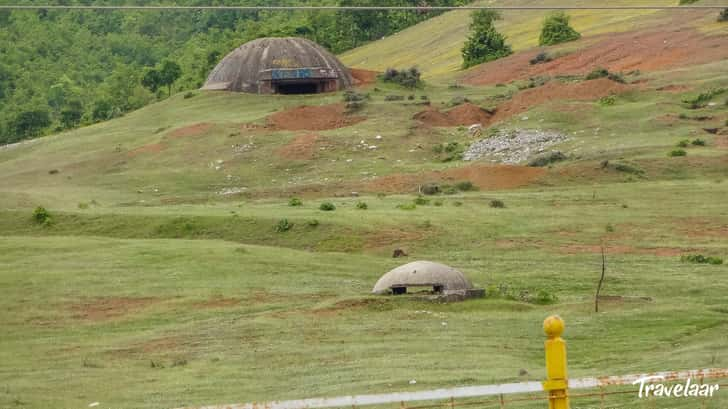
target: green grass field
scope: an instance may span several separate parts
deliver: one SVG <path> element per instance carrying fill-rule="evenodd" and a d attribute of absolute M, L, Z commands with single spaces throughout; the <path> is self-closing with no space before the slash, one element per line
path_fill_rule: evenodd
<path fill-rule="evenodd" d="M 595 100 L 547 100 L 490 127 L 494 129 L 551 129 L 567 133 L 571 138 L 557 146 L 569 159 L 545 168 L 526 184 L 425 197 L 430 203 L 405 210 L 417 197 L 417 184 L 471 165 L 460 160 L 445 161 L 433 148 L 447 142 L 473 143 L 465 127 L 424 127 L 412 117 L 423 108 L 421 95 L 443 111 L 452 99 L 462 95 L 478 106 L 492 107 L 521 93 L 518 85 L 453 88 L 457 53 L 467 25 L 462 12 L 454 11 L 394 35 L 430 41 L 417 30 L 444 30 L 433 48 L 417 42 L 441 58 L 408 54 L 392 37 L 345 54 L 345 62 L 373 68 L 432 60 L 424 86 L 413 91 L 380 82 L 359 90 L 371 96 L 357 115 L 367 119 L 352 126 L 315 132 L 262 128 L 269 114 L 302 105 L 324 105 L 343 101 L 341 93 L 311 96 L 265 96 L 204 92 L 187 99 L 181 94 L 112 121 L 0 149 L 0 408 L 81 408 L 98 401 L 103 408 L 160 408 L 402 391 L 544 379 L 542 320 L 556 313 L 566 319 L 570 377 L 728 366 L 728 305 L 728 265 L 682 263 L 681 255 L 698 254 L 728 259 L 728 154 L 726 93 L 715 95 L 701 109 L 688 109 L 682 100 L 728 84 L 728 59 L 692 67 L 627 75 L 631 89 L 606 106 Z M 489 294 L 486 298 L 445 305 L 406 297 L 371 296 L 370 291 L 379 276 L 401 263 L 421 259 L 442 262 L 460 269 Z M 577 13 L 572 22 L 586 35 L 625 29 L 660 16 L 616 13 L 594 21 L 594 15 Z M 517 51 L 532 47 L 541 15 L 511 14 L 503 21 Z M 615 408 L 696 408 L 702 403 L 691 399 L 643 400 L 629 393 L 605 402 Z M 309 157 L 291 158 L 279 153 L 300 136 L 312 133 L 319 138 Z M 592 311 L 604 245 L 608 270 L 599 313 Z M 689 146 L 685 157 L 667 156 L 683 140 L 703 139 L 707 146 Z M 48 223 L 37 223 L 32 214 L 39 205 L 51 213 Z M 728 392 L 721 392 L 704 407 L 725 408 Z M 599 399 L 581 399 L 571 407 L 599 407 Z M 418 181 L 384 186 L 379 181 L 408 177 Z M 410 253 L 407 259 L 390 258 L 398 246 Z M 275 231 L 282 218 L 293 224 L 287 232 Z M 337 206 L 335 212 L 318 210 L 326 200 Z M 303 206 L 288 206 L 292 196 L 301 198 Z M 385 101 L 392 94 L 405 96 L 404 101 Z M 546 407 L 541 402 L 507 407 Z M 495 167 L 479 170 L 487 180 Z M 362 150 L 360 140 L 378 147 Z M 497 198 L 506 208 L 489 206 Z"/>

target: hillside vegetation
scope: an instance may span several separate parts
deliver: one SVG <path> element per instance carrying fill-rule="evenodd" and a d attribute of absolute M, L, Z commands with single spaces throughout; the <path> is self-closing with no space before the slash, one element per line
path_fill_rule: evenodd
<path fill-rule="evenodd" d="M 456 58 L 466 37 L 467 12 L 450 12 L 343 55 L 355 68 L 395 68 L 376 81 L 374 73 L 356 70 L 360 83 L 350 92 L 295 96 L 186 91 L 109 121 L 0 147 L 0 311 L 0 408 L 82 407 L 165 408 L 544 380 L 542 318 L 555 313 L 565 318 L 571 378 L 726 366 L 728 252 L 728 25 L 717 24 L 715 11 L 703 11 L 568 13 L 581 39 L 536 49 L 543 13 L 506 13 L 496 26 L 512 40 L 514 54 L 461 72 Z M 414 297 L 372 296 L 370 292 L 378 277 L 390 269 L 415 259 L 442 262 L 463 271 L 487 296 L 459 303 L 433 303 Z M 606 406 L 617 408 L 696 408 L 696 399 L 649 400 L 629 393 L 607 397 Z M 594 313 L 594 294 L 602 266 L 602 248 L 606 256 L 606 274 L 599 313 Z M 572 406 L 600 407 L 599 396 L 573 398 Z M 728 393 L 705 401 L 707 408 L 727 407 Z M 543 408 L 543 402 L 526 402 L 524 408 Z M 427 74 L 418 83 L 414 64 Z M 392 258 L 397 248 L 409 256 Z M 443 36 L 426 37 L 439 27 Z"/>

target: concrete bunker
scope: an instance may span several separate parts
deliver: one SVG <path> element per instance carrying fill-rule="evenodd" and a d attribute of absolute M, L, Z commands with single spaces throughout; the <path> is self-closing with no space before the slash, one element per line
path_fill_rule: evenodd
<path fill-rule="evenodd" d="M 452 301 L 481 297 L 485 294 L 483 289 L 474 288 L 471 283 L 463 273 L 451 267 L 438 263 L 427 261 L 415 261 L 398 267 L 384 274 L 376 283 L 372 291 L 376 294 L 385 294 L 400 295 L 415 292 L 441 299 Z"/>
<path fill-rule="evenodd" d="M 254 40 L 244 44 L 224 57 L 212 71 L 202 89 L 207 90 L 220 90 L 264 94 L 310 94 L 336 91 L 350 87 L 353 83 L 353 79 L 349 71 L 337 58 L 322 47 L 307 39 L 292 37 L 284 38 L 263 38 Z"/>

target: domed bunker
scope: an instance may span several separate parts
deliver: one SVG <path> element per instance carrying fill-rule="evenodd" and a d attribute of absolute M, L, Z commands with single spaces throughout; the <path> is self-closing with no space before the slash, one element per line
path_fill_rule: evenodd
<path fill-rule="evenodd" d="M 335 56 L 319 45 L 307 39 L 294 37 L 285 38 L 261 38 L 245 43 L 222 59 L 209 75 L 202 90 L 220 90 L 264 94 L 309 94 L 335 91 L 347 88 L 354 83 L 349 71 Z"/>
<path fill-rule="evenodd" d="M 475 288 L 463 273 L 451 267 L 438 263 L 427 261 L 416 261 L 398 267 L 383 275 L 376 283 L 372 291 L 376 294 L 391 294 L 396 295 L 405 294 L 415 288 L 429 288 L 428 293 L 434 295 L 439 299 L 454 300 L 462 300 L 468 298 L 475 298 L 484 296 L 484 290 Z"/>

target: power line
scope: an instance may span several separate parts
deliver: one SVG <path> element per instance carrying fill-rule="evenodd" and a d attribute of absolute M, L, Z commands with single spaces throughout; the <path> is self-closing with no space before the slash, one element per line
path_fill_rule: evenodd
<path fill-rule="evenodd" d="M 426 6 L 422 7 L 414 6 L 105 6 L 83 5 L 0 5 L 0 10 L 90 10 L 163 11 L 167 10 L 188 11 L 200 11 L 204 10 L 219 11 L 289 11 L 294 10 L 317 11 L 432 11 L 471 10 L 532 10 L 536 11 L 551 10 L 692 10 L 721 9 L 728 8 L 728 4 L 720 6 L 716 5 L 651 6 L 521 6 Z"/>

